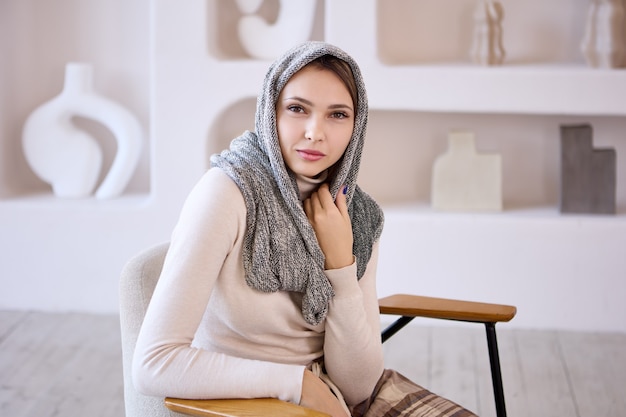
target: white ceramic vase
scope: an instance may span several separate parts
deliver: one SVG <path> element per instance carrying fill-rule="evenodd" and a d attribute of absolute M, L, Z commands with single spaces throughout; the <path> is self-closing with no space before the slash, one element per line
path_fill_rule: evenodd
<path fill-rule="evenodd" d="M 625 8 L 622 0 L 591 0 L 588 10 L 584 37 L 581 43 L 581 51 L 588 65 L 595 68 L 616 68 L 626 66 L 626 25 Z"/>
<path fill-rule="evenodd" d="M 433 209 L 457 211 L 497 211 L 502 210 L 502 179 L 501 156 L 497 154 L 480 154 L 476 151 L 474 134 L 472 132 L 458 131 L 449 133 L 447 152 L 439 156 L 435 161 L 433 168 L 431 195 Z"/>
<path fill-rule="evenodd" d="M 245 15 L 240 19 L 238 27 L 239 37 L 243 47 L 250 56 L 257 59 L 273 60 L 280 56 L 287 49 L 310 38 L 313 26 L 316 6 L 316 0 L 302 0 L 294 1 L 280 0 L 278 16 L 276 21 L 272 26 L 259 16 L 252 14 Z M 240 10 L 248 12 L 259 6 L 253 1 L 247 1 L 239 0 Z"/>
<path fill-rule="evenodd" d="M 504 16 L 504 11 L 501 3 L 495 0 L 479 0 L 474 13 L 474 27 L 471 51 L 470 55 L 473 62 L 486 66 L 502 64 L 506 55 L 502 40 L 502 27 L 501 23 Z"/>
<path fill-rule="evenodd" d="M 26 120 L 23 130 L 22 143 L 26 159 L 31 168 L 41 179 L 50 184 L 56 196 L 66 198 L 84 198 L 92 194 L 98 180 L 102 166 L 102 152 L 96 140 L 86 132 L 77 128 L 72 122 L 72 117 L 79 116 L 99 122 L 111 131 L 117 142 L 117 152 L 109 171 L 95 193 L 96 198 L 107 199 L 119 196 L 126 187 L 138 163 L 142 145 L 142 129 L 135 117 L 124 107 L 96 93 L 92 86 L 93 69 L 90 64 L 80 63 L 69 63 L 66 67 L 64 88 L 60 94 L 33 111 Z"/>

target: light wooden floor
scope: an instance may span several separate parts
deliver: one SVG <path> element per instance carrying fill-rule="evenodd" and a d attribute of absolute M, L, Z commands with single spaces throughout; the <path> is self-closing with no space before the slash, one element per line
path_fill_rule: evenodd
<path fill-rule="evenodd" d="M 23 417 L 67 417 L 81 416 L 124 417 L 119 325 L 117 317 L 79 314 L 50 314 L 27 312 L 0 311 L 0 416 Z M 505 324 L 499 327 L 499 343 L 508 415 L 512 417 L 537 416 L 619 417 L 626 416 L 626 334 L 607 334 L 514 330 L 507 330 Z M 484 331 L 480 326 L 451 326 L 433 327 L 437 321 L 424 321 L 406 328 L 385 344 L 387 367 L 396 369 L 422 385 L 461 404 L 485 417 L 495 415 Z"/>

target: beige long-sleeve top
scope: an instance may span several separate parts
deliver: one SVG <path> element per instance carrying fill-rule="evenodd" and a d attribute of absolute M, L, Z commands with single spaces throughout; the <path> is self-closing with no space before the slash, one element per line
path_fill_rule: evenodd
<path fill-rule="evenodd" d="M 139 335 L 133 362 L 133 378 L 137 389 L 147 395 L 200 399 L 273 397 L 296 403 L 300 402 L 304 368 L 313 361 L 323 356 L 327 373 L 341 391 L 348 404 L 357 404 L 370 395 L 383 370 L 383 359 L 375 278 L 378 249 L 376 244 L 365 274 L 359 281 L 356 276 L 356 262 L 344 268 L 325 271 L 336 295 L 331 301 L 326 319 L 316 327 L 306 323 L 301 312 L 301 294 L 283 291 L 265 294 L 246 285 L 242 257 L 242 249 L 246 226 L 246 208 L 240 189 L 221 169 L 213 168 L 206 173 L 188 196 L 173 234 L 164 266 Z M 315 181 L 299 178 L 298 183 L 302 199 L 307 197 L 318 185 Z"/>

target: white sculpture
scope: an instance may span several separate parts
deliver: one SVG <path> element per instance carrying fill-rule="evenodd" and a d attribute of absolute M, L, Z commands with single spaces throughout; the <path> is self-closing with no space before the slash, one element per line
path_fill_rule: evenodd
<path fill-rule="evenodd" d="M 502 41 L 502 27 L 501 23 L 504 16 L 504 11 L 501 3 L 495 0 L 479 0 L 474 13 L 474 28 L 472 45 L 470 53 L 472 60 L 476 63 L 483 65 L 498 65 L 502 64 L 505 57 L 505 52 Z"/>
<path fill-rule="evenodd" d="M 117 153 L 110 169 L 95 194 L 98 199 L 112 198 L 121 194 L 131 178 L 139 159 L 142 145 L 142 130 L 140 124 L 132 114 L 120 105 L 99 95 L 93 90 L 92 81 L 93 70 L 91 64 L 77 63 L 69 63 L 66 67 L 64 88 L 60 94 L 33 111 L 26 121 L 23 130 L 23 148 L 26 159 L 32 169 L 41 179 L 50 184 L 56 197 L 81 198 L 89 196 L 95 188 L 102 166 L 102 152 L 96 140 L 87 133 L 77 128 L 72 122 L 72 117 L 79 116 L 94 120 L 101 123 L 111 130 L 117 142 Z"/>
<path fill-rule="evenodd" d="M 581 50 L 588 65 L 592 67 L 603 68 L 614 68 L 626 66 L 626 22 L 624 5 L 621 0 L 591 0 L 588 11 L 585 32 L 581 45 Z"/>
<path fill-rule="evenodd" d="M 470 132 L 459 131 L 449 133 L 449 150 L 435 160 L 432 179 L 432 208 L 443 210 L 474 211 L 497 211 L 502 210 L 502 185 L 501 156 L 496 154 L 480 154 L 476 153 L 474 134 Z"/>
<path fill-rule="evenodd" d="M 244 48 L 250 56 L 259 59 L 273 60 L 282 54 L 285 50 L 294 45 L 309 39 L 313 27 L 316 4 L 316 0 L 302 0 L 294 1 L 280 0 L 278 16 L 276 22 L 272 25 L 268 24 L 264 19 L 251 13 L 257 10 L 261 3 L 257 0 L 237 0 L 238 5 L 241 11 L 247 14 L 240 19 L 238 26 L 239 38 Z"/>
<path fill-rule="evenodd" d="M 263 0 L 236 0 L 237 5 L 240 11 L 245 14 L 252 14 L 256 12 L 261 6 L 263 2 Z"/>

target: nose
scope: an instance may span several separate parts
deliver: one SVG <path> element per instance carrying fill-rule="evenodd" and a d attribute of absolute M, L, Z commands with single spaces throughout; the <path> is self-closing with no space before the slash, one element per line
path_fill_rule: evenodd
<path fill-rule="evenodd" d="M 325 139 L 324 123 L 321 116 L 311 116 L 308 121 L 306 126 L 305 137 L 306 139 L 314 141 L 320 141 Z"/>

